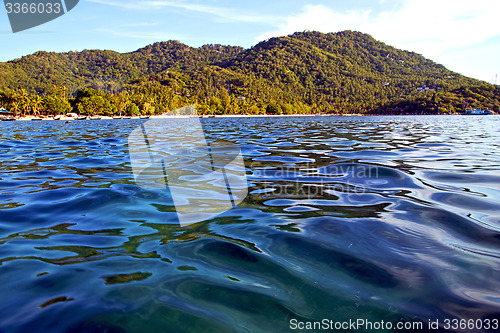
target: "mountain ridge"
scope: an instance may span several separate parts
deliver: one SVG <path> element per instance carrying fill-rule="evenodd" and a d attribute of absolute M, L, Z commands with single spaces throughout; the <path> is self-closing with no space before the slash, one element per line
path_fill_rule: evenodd
<path fill-rule="evenodd" d="M 398 105 L 413 105 L 406 112 L 418 112 L 419 104 L 425 113 L 440 112 L 463 112 L 466 107 L 485 107 L 499 112 L 498 87 L 461 75 L 416 53 L 397 49 L 360 32 L 346 31 L 325 34 L 318 32 L 304 31 L 263 41 L 248 49 L 218 44 L 207 44 L 195 49 L 178 41 L 158 42 L 128 53 L 105 50 L 89 50 L 61 53 L 40 51 L 24 57 L 0 64 L 0 90 L 10 91 L 22 88 L 33 94 L 47 94 L 57 86 L 63 86 L 72 94 L 87 88 L 114 95 L 125 91 L 146 94 L 151 103 L 139 98 L 134 102 L 141 110 L 147 109 L 144 104 L 154 104 L 156 112 L 164 111 L 185 103 L 198 103 L 206 113 L 240 113 L 245 108 L 287 113 L 308 110 L 312 112 L 347 112 L 352 113 L 391 112 L 383 106 Z M 153 96 L 152 91 L 163 96 Z"/>

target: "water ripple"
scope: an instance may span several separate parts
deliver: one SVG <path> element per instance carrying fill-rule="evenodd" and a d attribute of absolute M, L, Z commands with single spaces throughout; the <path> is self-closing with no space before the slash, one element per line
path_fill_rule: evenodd
<path fill-rule="evenodd" d="M 289 330 L 289 320 L 309 321 L 327 318 L 338 321 L 361 318 L 386 322 L 498 318 L 500 314 L 500 167 L 498 117 L 332 117 L 203 119 L 207 139 L 234 142 L 242 148 L 249 182 L 249 196 L 238 207 L 210 220 L 184 227 L 179 226 L 169 191 L 141 189 L 134 183 L 128 155 L 127 136 L 142 120 L 59 122 L 0 122 L 0 293 L 0 332 L 40 332 L 100 331 L 123 332 L 172 330 L 178 332 L 276 332 Z"/>

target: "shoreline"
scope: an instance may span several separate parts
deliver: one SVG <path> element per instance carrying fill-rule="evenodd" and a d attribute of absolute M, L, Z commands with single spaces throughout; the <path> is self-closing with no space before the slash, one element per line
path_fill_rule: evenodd
<path fill-rule="evenodd" d="M 270 118 L 293 117 L 368 117 L 373 116 L 377 117 L 392 116 L 455 116 L 472 116 L 468 114 L 297 114 L 281 115 L 259 114 L 255 115 L 247 114 L 242 114 L 232 115 L 228 114 L 224 115 L 200 115 L 196 116 L 182 115 L 170 115 L 162 114 L 164 115 L 140 116 L 92 116 L 69 117 L 65 116 L 57 117 L 42 117 L 34 116 L 16 117 L 0 118 L 0 121 L 68 121 L 66 122 L 85 120 L 128 120 L 132 119 L 137 120 L 144 119 L 174 119 L 197 118 L 244 118 L 259 117 Z M 488 114 L 489 115 L 497 115 L 496 113 Z"/>

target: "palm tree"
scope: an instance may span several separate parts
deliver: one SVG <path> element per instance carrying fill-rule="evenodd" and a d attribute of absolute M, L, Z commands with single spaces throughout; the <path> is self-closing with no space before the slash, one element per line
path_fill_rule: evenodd
<path fill-rule="evenodd" d="M 17 92 L 12 92 L 9 97 L 8 99 L 8 103 L 10 111 L 17 117 L 18 114 L 20 109 L 20 101 L 16 93 Z"/>
<path fill-rule="evenodd" d="M 8 96 L 5 92 L 0 90 L 0 107 L 3 107 L 8 106 L 9 101 L 9 97 Z"/>
<path fill-rule="evenodd" d="M 38 95 L 34 95 L 30 96 L 29 105 L 30 103 L 31 110 L 35 116 L 36 115 L 39 114 L 39 111 L 42 104 L 43 100 L 41 96 L 37 94 Z"/>
<path fill-rule="evenodd" d="M 67 96 L 69 91 L 67 87 L 65 86 L 59 87 L 59 90 L 60 96 L 62 98 L 67 98 Z"/>
<path fill-rule="evenodd" d="M 19 89 L 17 89 L 14 93 L 15 98 L 18 102 L 20 112 L 21 110 L 24 116 L 28 110 L 29 112 L 30 106 L 30 102 L 28 92 L 23 88 Z"/>

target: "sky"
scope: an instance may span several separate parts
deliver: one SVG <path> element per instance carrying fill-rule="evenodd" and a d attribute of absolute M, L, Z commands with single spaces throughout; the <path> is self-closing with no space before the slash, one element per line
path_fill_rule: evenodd
<path fill-rule="evenodd" d="M 0 61 L 8 61 L 40 50 L 61 52 L 76 51 L 87 49 L 106 49 L 122 52 L 130 52 L 152 43 L 174 39 L 194 47 L 206 44 L 227 44 L 248 48 L 267 38 L 287 35 L 297 31 L 312 30 L 328 33 L 346 30 L 354 30 L 369 34 L 378 40 L 401 49 L 417 52 L 453 71 L 492 83 L 500 83 L 496 77 L 500 72 L 500 0 L 331 0 L 119 0 L 80 0 L 79 4 L 67 14 L 47 23 L 23 32 L 12 33 L 6 11 L 0 7 Z"/>

